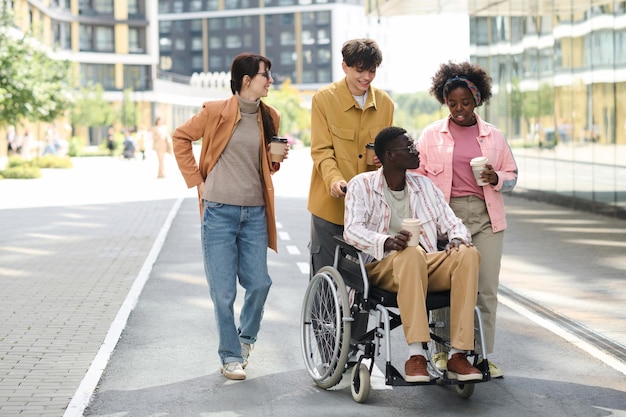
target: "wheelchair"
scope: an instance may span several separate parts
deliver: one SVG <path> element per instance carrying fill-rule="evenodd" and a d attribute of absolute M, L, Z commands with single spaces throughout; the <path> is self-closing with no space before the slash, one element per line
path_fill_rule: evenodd
<path fill-rule="evenodd" d="M 487 358 L 480 310 L 475 306 L 474 314 L 475 349 L 468 354 L 469 361 L 481 371 L 483 376 L 481 380 L 462 382 L 448 378 L 446 371 L 437 369 L 431 352 L 436 349 L 447 352 L 451 347 L 449 336 L 449 315 L 437 314 L 443 321 L 436 321 L 433 317 L 435 311 L 445 312 L 450 304 L 450 291 L 428 293 L 426 302 L 429 318 L 431 341 L 423 344 L 427 354 L 428 370 L 431 377 L 430 382 L 407 382 L 391 362 L 391 349 L 390 332 L 402 324 L 397 308 L 396 294 L 370 285 L 361 252 L 347 243 L 341 237 L 335 236 L 337 244 L 333 266 L 321 267 L 310 280 L 304 298 L 301 317 L 301 346 L 306 369 L 317 386 L 327 390 L 340 382 L 344 373 L 351 368 L 351 393 L 355 402 L 364 403 L 369 396 L 375 359 L 381 355 L 381 346 L 384 345 L 385 361 L 385 384 L 392 386 L 436 385 L 453 385 L 459 398 L 468 398 L 473 394 L 475 384 L 491 380 Z M 370 326 L 370 317 L 376 320 Z M 477 345 L 482 353 L 478 354 Z"/>

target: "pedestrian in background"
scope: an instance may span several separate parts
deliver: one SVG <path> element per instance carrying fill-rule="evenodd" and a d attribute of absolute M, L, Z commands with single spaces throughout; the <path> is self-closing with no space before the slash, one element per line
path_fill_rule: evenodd
<path fill-rule="evenodd" d="M 158 169 L 157 178 L 165 178 L 165 153 L 171 152 L 172 140 L 167 127 L 161 117 L 157 117 L 152 130 L 153 144 L 153 148 L 157 154 L 158 164 Z"/>
<path fill-rule="evenodd" d="M 308 209 L 312 215 L 309 247 L 311 259 L 311 277 L 322 267 L 333 263 L 335 248 L 334 235 L 343 235 L 345 188 L 349 180 L 357 174 L 376 168 L 367 164 L 365 156 L 366 145 L 373 142 L 379 131 L 393 124 L 394 104 L 388 94 L 382 90 L 374 88 L 371 84 L 382 61 L 382 53 L 374 39 L 354 39 L 345 42 L 342 48 L 344 78 L 317 91 L 312 99 L 311 122 L 311 155 L 313 163 L 308 201 Z"/>
<path fill-rule="evenodd" d="M 445 104 L 450 112 L 448 116 L 426 127 L 418 140 L 420 163 L 417 172 L 430 178 L 443 192 L 452 209 L 471 232 L 473 243 L 479 251 L 482 259 L 480 269 L 477 305 L 482 315 L 487 354 L 492 354 L 495 340 L 496 314 L 498 301 L 497 294 L 506 223 L 504 201 L 502 192 L 513 190 L 517 180 L 517 167 L 510 148 L 502 132 L 494 126 L 482 120 L 474 110 L 491 98 L 491 79 L 480 66 L 468 62 L 456 63 L 449 62 L 441 65 L 433 77 L 430 92 L 441 104 Z M 488 185 L 479 186 L 474 176 L 470 163 L 473 157 L 485 156 L 488 162 L 480 176 Z M 502 370 L 489 360 L 490 377 L 497 378 L 503 375 Z M 440 352 L 437 357 L 437 367 L 446 367 L 445 352 Z"/>
<path fill-rule="evenodd" d="M 205 271 L 214 308 L 219 338 L 218 354 L 222 363 L 222 373 L 226 378 L 238 380 L 246 379 L 245 367 L 248 363 L 250 351 L 258 336 L 266 300 L 272 281 L 268 273 L 267 258 L 267 247 L 277 251 L 277 236 L 274 207 L 274 191 L 271 174 L 279 169 L 280 164 L 270 162 L 269 147 L 272 138 L 278 134 L 280 118 L 277 111 L 260 99 L 266 97 L 273 82 L 270 60 L 260 55 L 247 53 L 236 56 L 231 66 L 231 88 L 233 95 L 230 99 L 205 102 L 202 110 L 176 129 L 173 135 L 174 153 L 181 172 L 188 186 L 197 187 L 202 211 L 201 237 Z M 246 290 L 237 328 L 233 308 L 237 291 L 237 281 Z M 192 141 L 203 139 L 198 165 L 193 153 Z"/>

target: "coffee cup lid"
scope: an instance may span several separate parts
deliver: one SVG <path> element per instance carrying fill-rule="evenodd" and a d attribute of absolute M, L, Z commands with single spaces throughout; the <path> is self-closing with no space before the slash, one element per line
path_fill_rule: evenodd
<path fill-rule="evenodd" d="M 366 146 L 366 148 L 371 149 L 375 147 L 374 143 L 368 143 Z"/>
<path fill-rule="evenodd" d="M 273 136 L 272 141 L 276 142 L 287 143 L 288 141 L 288 139 L 286 138 L 278 137 L 274 137 Z"/>
<path fill-rule="evenodd" d="M 488 159 L 487 158 L 483 156 L 479 156 L 472 159 L 470 162 L 471 165 L 483 165 L 487 163 L 488 161 Z"/>

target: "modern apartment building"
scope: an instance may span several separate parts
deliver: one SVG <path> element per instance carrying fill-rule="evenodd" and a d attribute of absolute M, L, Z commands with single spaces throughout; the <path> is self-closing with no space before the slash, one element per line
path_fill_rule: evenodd
<path fill-rule="evenodd" d="M 363 0 L 159 0 L 159 25 L 158 32 L 160 59 L 158 67 L 160 71 L 189 76 L 195 73 L 211 73 L 228 72 L 233 58 L 239 53 L 245 51 L 258 52 L 268 57 L 272 62 L 272 73 L 277 85 L 288 79 L 302 89 L 315 88 L 335 80 L 341 76 L 341 45 L 345 40 L 355 37 L 363 37 L 367 31 Z"/>

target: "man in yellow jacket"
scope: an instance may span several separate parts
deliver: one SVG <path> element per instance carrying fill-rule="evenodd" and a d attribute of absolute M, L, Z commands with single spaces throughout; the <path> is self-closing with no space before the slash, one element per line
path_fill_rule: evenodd
<path fill-rule="evenodd" d="M 376 167 L 366 163 L 366 144 L 373 143 L 377 134 L 384 128 L 393 125 L 394 103 L 385 91 L 375 88 L 371 84 L 382 61 L 382 54 L 376 42 L 370 39 L 355 39 L 345 42 L 342 48 L 344 78 L 320 89 L 313 97 L 311 119 L 311 154 L 313 165 L 308 202 L 308 209 L 312 215 L 311 220 L 311 236 L 309 246 L 311 258 L 311 277 L 323 266 L 333 264 L 335 244 L 332 236 L 343 234 L 345 188 L 349 180 L 358 174 Z"/>

